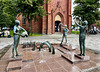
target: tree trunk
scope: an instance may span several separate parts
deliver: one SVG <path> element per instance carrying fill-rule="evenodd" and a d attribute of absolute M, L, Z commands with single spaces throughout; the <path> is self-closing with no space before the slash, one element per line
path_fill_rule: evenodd
<path fill-rule="evenodd" d="M 32 24 L 32 20 L 28 20 L 29 24 L 29 28 L 28 32 L 31 33 L 31 37 L 32 35 L 32 27 L 31 29 Z"/>

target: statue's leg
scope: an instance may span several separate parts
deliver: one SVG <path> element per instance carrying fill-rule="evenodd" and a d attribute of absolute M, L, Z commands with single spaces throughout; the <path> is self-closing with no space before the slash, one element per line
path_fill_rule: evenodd
<path fill-rule="evenodd" d="M 83 42 L 83 56 L 85 56 L 85 39 Z"/>
<path fill-rule="evenodd" d="M 20 38 L 18 35 L 17 39 L 17 43 L 15 51 L 16 49 L 16 56 L 20 56 L 18 53 L 18 46 Z"/>
<path fill-rule="evenodd" d="M 15 53 L 16 46 L 17 44 L 16 40 L 16 36 L 14 36 L 14 42 L 12 50 L 12 58 L 16 58 Z"/>
<path fill-rule="evenodd" d="M 12 58 L 16 58 L 15 54 L 15 50 L 16 44 L 14 43 L 12 50 Z"/>
<path fill-rule="evenodd" d="M 65 35 L 65 44 L 67 44 L 67 35 Z"/>
<path fill-rule="evenodd" d="M 64 39 L 64 35 L 63 35 L 61 43 L 61 45 Z"/>
<path fill-rule="evenodd" d="M 79 39 L 80 47 L 80 54 L 78 55 L 82 56 L 82 48 L 83 44 L 82 39 Z"/>

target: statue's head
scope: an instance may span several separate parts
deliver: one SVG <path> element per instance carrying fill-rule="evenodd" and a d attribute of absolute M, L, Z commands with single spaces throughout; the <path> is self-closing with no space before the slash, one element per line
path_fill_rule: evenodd
<path fill-rule="evenodd" d="M 63 25 L 65 26 L 66 29 L 67 27 L 67 25 Z"/>
<path fill-rule="evenodd" d="M 84 20 L 82 24 L 83 26 L 88 24 L 89 23 L 85 20 L 85 22 Z"/>
<path fill-rule="evenodd" d="M 18 26 L 20 23 L 20 21 L 19 20 L 15 20 L 16 25 Z"/>

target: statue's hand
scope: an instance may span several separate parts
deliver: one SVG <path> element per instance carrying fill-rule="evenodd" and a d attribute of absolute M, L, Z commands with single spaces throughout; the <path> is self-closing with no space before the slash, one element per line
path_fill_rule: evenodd
<path fill-rule="evenodd" d="M 28 37 L 28 35 L 26 35 L 24 36 Z"/>
<path fill-rule="evenodd" d="M 24 37 L 26 36 L 22 34 L 19 36 Z"/>

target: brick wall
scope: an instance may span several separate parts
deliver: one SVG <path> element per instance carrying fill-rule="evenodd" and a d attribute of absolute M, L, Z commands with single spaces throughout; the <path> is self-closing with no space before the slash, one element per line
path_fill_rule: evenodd
<path fill-rule="evenodd" d="M 71 28 L 70 30 L 71 27 L 72 18 L 71 15 L 71 0 L 51 0 L 51 2 L 47 4 L 45 2 L 44 7 L 44 9 L 47 11 L 48 15 L 47 16 L 43 16 L 43 18 L 40 18 L 40 22 L 36 22 L 36 24 L 33 19 L 32 22 L 32 31 L 36 33 L 48 34 L 52 34 L 55 33 L 55 19 L 56 15 L 59 15 L 61 18 L 61 23 L 64 23 L 62 24 L 67 25 L 70 31 L 68 32 L 71 33 Z M 25 28 L 27 31 L 28 29 L 28 25 L 29 27 L 28 21 L 26 21 L 26 25 L 23 25 L 22 22 L 22 14 L 19 18 L 18 16 L 18 20 L 20 20 L 21 24 L 21 26 Z M 62 33 L 62 30 L 61 31 Z"/>

